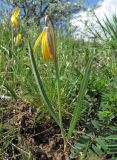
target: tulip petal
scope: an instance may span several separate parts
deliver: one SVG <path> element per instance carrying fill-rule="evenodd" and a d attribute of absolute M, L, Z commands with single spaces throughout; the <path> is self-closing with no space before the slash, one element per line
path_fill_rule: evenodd
<path fill-rule="evenodd" d="M 46 39 L 47 33 L 45 29 L 45 33 L 42 39 L 42 55 L 44 60 L 47 61 L 49 58 L 49 52 L 47 46 Z"/>
<path fill-rule="evenodd" d="M 19 23 L 15 16 L 13 15 L 12 14 L 11 21 L 13 27 L 17 27 L 19 24 Z"/>
<path fill-rule="evenodd" d="M 19 6 L 18 8 L 17 6 L 13 14 L 14 17 L 18 17 L 18 16 L 20 12 Z"/>
<path fill-rule="evenodd" d="M 42 39 L 43 36 L 45 32 L 44 28 L 41 34 L 40 34 L 35 42 L 33 49 L 34 54 L 39 44 Z"/>
<path fill-rule="evenodd" d="M 38 47 L 38 46 L 41 40 L 42 44 L 41 47 L 42 51 L 42 55 L 44 60 L 47 61 L 49 59 L 54 59 L 55 55 L 55 41 L 54 32 L 53 28 L 49 27 L 46 26 L 46 28 L 45 26 L 42 32 L 39 36 L 35 42 L 33 49 L 33 52 L 35 52 L 37 47 Z"/>
<path fill-rule="evenodd" d="M 46 41 L 50 55 L 50 58 L 54 58 L 55 54 L 55 43 L 54 38 L 51 31 L 51 28 L 49 28 L 47 32 Z"/>
<path fill-rule="evenodd" d="M 17 36 L 16 35 L 16 40 L 15 41 L 17 45 L 21 44 L 22 40 L 22 36 L 19 32 Z"/>

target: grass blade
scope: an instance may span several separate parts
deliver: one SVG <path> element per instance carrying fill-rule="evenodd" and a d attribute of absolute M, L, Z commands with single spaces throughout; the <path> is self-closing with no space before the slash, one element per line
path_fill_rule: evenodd
<path fill-rule="evenodd" d="M 45 105 L 46 105 L 49 112 L 54 119 L 57 123 L 58 124 L 59 124 L 59 120 L 50 102 L 47 96 L 42 83 L 39 72 L 37 68 L 37 67 L 33 53 L 30 43 L 28 43 L 28 50 L 29 54 L 32 67 L 32 69 L 36 82 L 40 93 L 44 101 Z"/>
<path fill-rule="evenodd" d="M 75 128 L 77 122 L 80 116 L 82 111 L 82 107 L 85 94 L 88 83 L 89 76 L 91 71 L 92 61 L 93 61 L 93 57 L 91 57 L 88 62 L 85 72 L 83 79 L 80 86 L 80 90 L 78 99 L 78 103 L 74 110 L 72 120 L 71 120 L 69 129 L 68 133 L 67 137 L 68 135 L 68 140 L 70 139 L 72 135 Z"/>
<path fill-rule="evenodd" d="M 5 81 L 4 83 L 4 87 L 9 91 L 12 97 L 13 97 L 16 101 L 18 98 L 15 92 L 11 86 Z"/>
<path fill-rule="evenodd" d="M 94 15 L 97 21 L 97 24 L 99 24 L 106 38 L 107 38 L 107 30 L 103 24 L 101 22 L 96 15 L 95 13 Z"/>

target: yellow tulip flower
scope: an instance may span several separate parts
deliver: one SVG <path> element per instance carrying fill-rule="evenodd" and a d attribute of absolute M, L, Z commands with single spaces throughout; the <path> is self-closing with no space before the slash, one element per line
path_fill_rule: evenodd
<path fill-rule="evenodd" d="M 17 45 L 21 44 L 22 40 L 22 36 L 19 32 L 18 35 L 16 37 L 15 42 Z"/>
<path fill-rule="evenodd" d="M 18 27 L 19 25 L 19 23 L 17 19 L 18 15 L 19 15 L 20 9 L 17 7 L 11 17 L 11 22 L 13 27 Z"/>
<path fill-rule="evenodd" d="M 44 28 L 42 32 L 39 36 L 35 42 L 33 49 L 34 54 L 41 40 L 42 46 L 41 44 L 42 51 L 42 55 L 44 59 L 45 60 L 47 61 L 49 59 L 54 59 L 55 57 L 55 51 L 56 53 L 55 48 L 55 39 L 54 30 L 52 26 L 48 27 L 49 26 L 44 27 Z"/>

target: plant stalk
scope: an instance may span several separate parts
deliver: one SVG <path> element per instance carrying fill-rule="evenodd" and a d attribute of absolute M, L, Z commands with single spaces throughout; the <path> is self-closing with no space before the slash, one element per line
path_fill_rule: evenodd
<path fill-rule="evenodd" d="M 12 27 L 12 38 L 11 36 L 12 40 L 12 54 L 13 54 L 14 42 L 14 31 Z"/>
<path fill-rule="evenodd" d="M 59 118 L 56 114 L 53 107 L 52 106 L 45 91 L 43 84 L 41 80 L 39 72 L 37 68 L 37 67 L 33 53 L 30 43 L 28 41 L 28 47 L 30 59 L 31 61 L 32 69 L 36 82 L 40 93 L 43 99 L 45 104 L 47 107 L 47 108 L 51 115 L 54 119 L 59 126 Z"/>
<path fill-rule="evenodd" d="M 61 102 L 60 89 L 60 79 L 59 74 L 58 63 L 57 58 L 56 56 L 54 63 L 55 61 L 55 66 L 56 76 L 57 86 L 58 100 L 59 114 L 59 124 L 61 131 L 62 136 L 64 141 L 64 151 L 65 151 L 67 143 L 65 130 L 64 130 L 62 118 L 62 111 Z"/>

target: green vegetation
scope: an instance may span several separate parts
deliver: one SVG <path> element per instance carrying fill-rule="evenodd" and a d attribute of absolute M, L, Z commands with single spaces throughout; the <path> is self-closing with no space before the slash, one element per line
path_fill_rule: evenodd
<path fill-rule="evenodd" d="M 36 39 L 39 34 L 38 27 L 34 25 L 26 27 L 21 20 L 20 31 L 23 37 L 21 44 L 15 44 L 14 38 L 17 34 L 18 30 L 5 23 L 0 23 L 0 99 L 0 159 L 4 159 L 7 157 L 9 146 L 10 144 L 14 145 L 17 143 L 13 143 L 14 137 L 17 135 L 20 142 L 21 134 L 18 127 L 11 121 L 9 122 L 11 116 L 9 112 L 4 120 L 4 116 L 9 109 L 12 103 L 16 103 L 20 100 L 29 104 L 36 110 L 35 123 L 43 124 L 44 121 L 49 121 L 51 116 L 53 117 L 53 122 L 56 121 L 61 129 L 60 120 L 58 115 L 61 107 L 62 121 L 68 142 L 68 147 L 70 150 L 69 158 L 75 157 L 81 160 L 101 160 L 105 158 L 114 160 L 117 156 L 117 78 L 117 54 L 115 43 L 116 45 L 116 26 L 112 25 L 110 21 L 106 18 L 105 24 L 108 29 L 104 29 L 110 33 L 112 28 L 112 36 L 109 37 L 109 42 L 112 40 L 112 43 L 108 43 L 108 39 L 104 39 L 102 44 L 98 41 L 86 42 L 82 40 L 74 40 L 71 35 L 67 36 L 67 34 L 63 35 L 61 30 L 57 30 L 56 37 L 57 42 L 56 46 L 58 61 L 58 66 L 60 89 L 59 93 L 61 101 L 59 105 L 58 98 L 56 72 L 53 60 L 45 62 L 42 57 L 40 47 L 38 47 L 37 53 L 33 54 L 32 51 L 32 47 Z M 31 152 L 30 147 L 21 149 L 23 144 L 21 143 L 16 146 L 22 150 L 22 159 L 31 159 Z M 7 131 L 4 126 L 6 122 L 6 120 L 9 126 Z M 11 147 L 10 152 L 15 151 Z M 114 16 L 113 19 L 116 23 L 116 19 Z M 28 45 L 28 40 L 32 44 Z M 113 42 L 114 47 L 111 47 Z"/>

